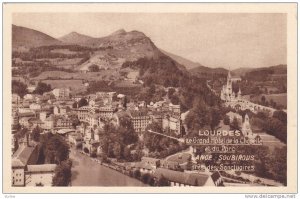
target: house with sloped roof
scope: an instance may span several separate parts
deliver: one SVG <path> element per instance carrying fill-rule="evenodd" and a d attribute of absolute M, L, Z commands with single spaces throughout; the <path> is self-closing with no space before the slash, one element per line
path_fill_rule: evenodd
<path fill-rule="evenodd" d="M 159 168 L 155 170 L 154 175 L 155 180 L 157 181 L 163 177 L 167 179 L 169 182 L 171 187 L 172 186 L 222 186 L 222 180 L 220 175 L 212 173 L 196 173 L 188 172 L 190 173 L 184 172 L 176 171 L 163 168 Z"/>
<path fill-rule="evenodd" d="M 180 169 L 180 167 L 179 162 L 166 160 L 161 160 L 160 163 L 160 167 L 163 168 L 174 170 Z"/>
<path fill-rule="evenodd" d="M 155 158 L 147 157 L 142 157 L 141 162 L 138 162 L 133 165 L 133 168 L 138 170 L 142 173 L 149 173 L 151 174 L 155 172 L 156 168 L 158 168 L 160 164 L 160 160 Z"/>
<path fill-rule="evenodd" d="M 13 154 L 12 159 L 12 186 L 24 186 L 26 185 L 25 176 L 25 172 L 28 164 L 36 164 L 38 157 L 38 147 L 35 145 L 31 146 L 25 145 L 20 145 L 17 151 Z"/>

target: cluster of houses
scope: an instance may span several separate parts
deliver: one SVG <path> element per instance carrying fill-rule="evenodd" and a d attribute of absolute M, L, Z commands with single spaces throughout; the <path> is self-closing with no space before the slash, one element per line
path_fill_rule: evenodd
<path fill-rule="evenodd" d="M 141 162 L 134 163 L 130 165 L 130 170 L 139 170 L 142 175 L 147 173 L 153 176 L 156 181 L 158 181 L 163 177 L 169 182 L 170 186 L 224 186 L 222 178 L 219 172 L 211 172 L 207 170 L 205 171 L 190 171 L 186 170 L 186 162 L 181 164 L 176 161 L 165 160 L 148 157 L 142 157 Z"/>
<path fill-rule="evenodd" d="M 108 122 L 118 126 L 122 117 L 127 117 L 131 120 L 134 130 L 141 135 L 149 124 L 156 121 L 165 131 L 172 132 L 176 135 L 181 136 L 184 132 L 183 124 L 180 107 L 179 105 L 175 105 L 166 100 L 155 102 L 148 104 L 143 101 L 131 102 L 127 102 L 125 95 L 112 92 L 99 92 L 85 96 L 72 96 L 69 88 L 57 88 L 49 92 L 40 95 L 28 93 L 22 98 L 15 94 L 12 95 L 12 134 L 16 133 L 19 128 L 26 128 L 31 133 L 35 127 L 39 127 L 43 133 L 49 132 L 63 135 L 72 144 L 86 148 L 88 153 L 97 152 L 101 152 L 101 148 L 99 144 L 104 125 Z M 27 144 L 23 144 L 18 140 L 20 146 L 16 151 L 12 144 L 13 158 L 13 165 L 12 163 L 13 177 L 12 182 L 13 186 L 46 186 L 51 185 L 51 180 L 54 173 L 54 165 L 40 165 L 36 166 L 37 149 L 35 144 L 29 140 Z M 80 101 L 84 98 L 87 102 L 84 106 L 80 106 Z M 12 136 L 12 142 L 16 141 L 14 136 Z M 44 179 L 39 181 L 35 179 Z"/>
<path fill-rule="evenodd" d="M 14 134 L 18 128 L 26 128 L 30 132 L 38 126 L 44 132 L 50 132 L 59 134 L 65 137 L 72 145 L 82 147 L 87 154 L 101 154 L 102 150 L 101 145 L 101 136 L 104 130 L 103 127 L 109 122 L 119 127 L 122 116 L 130 119 L 135 131 L 139 133 L 141 140 L 148 125 L 155 122 L 160 125 L 165 132 L 172 133 L 173 136 L 181 137 L 186 134 L 186 128 L 184 125 L 184 119 L 187 113 L 182 113 L 179 105 L 174 105 L 167 99 L 155 102 L 147 103 L 143 101 L 132 101 L 128 102 L 125 95 L 114 92 L 99 92 L 84 96 L 72 96 L 69 88 L 55 88 L 55 89 L 42 95 L 31 94 L 27 94 L 22 98 L 15 94 L 12 97 L 12 129 Z M 13 177 L 12 182 L 13 186 L 43 186 L 51 185 L 51 180 L 54 174 L 55 165 L 37 165 L 37 146 L 28 140 L 18 144 L 21 146 L 15 151 L 12 146 L 13 155 L 12 162 Z M 173 186 L 207 186 L 209 185 L 220 186 L 222 183 L 218 174 L 207 172 L 198 173 L 188 172 L 183 168 L 184 172 L 180 171 L 181 165 L 175 162 L 144 157 L 141 162 L 131 165 L 133 169 L 138 169 L 142 173 L 150 173 L 157 178 L 162 176 L 166 177 Z M 232 79 L 229 72 L 227 85 L 222 90 L 221 98 L 227 103 L 239 103 L 241 100 L 240 92 L 234 96 L 232 92 Z M 252 133 L 249 118 L 246 114 L 242 130 L 245 136 L 254 138 L 256 135 Z M 231 119 L 236 118 L 242 120 L 238 114 L 230 112 L 228 115 Z M 81 102 L 84 98 L 86 103 L 82 106 Z"/>

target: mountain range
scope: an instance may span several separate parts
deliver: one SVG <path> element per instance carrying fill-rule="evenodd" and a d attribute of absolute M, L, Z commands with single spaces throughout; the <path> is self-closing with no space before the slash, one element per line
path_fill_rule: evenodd
<path fill-rule="evenodd" d="M 181 71 L 184 67 L 193 74 L 210 74 L 212 73 L 225 74 L 229 71 L 224 68 L 212 68 L 204 66 L 200 63 L 194 62 L 182 57 L 165 51 L 156 47 L 149 37 L 147 37 L 144 33 L 137 31 L 133 31 L 127 32 L 123 29 L 118 30 L 107 36 L 98 38 L 93 37 L 74 32 L 68 34 L 59 38 L 54 38 L 42 32 L 24 27 L 12 25 L 12 41 L 13 51 L 21 47 L 30 48 L 34 47 L 58 45 L 77 45 L 95 48 L 107 48 L 111 47 L 113 48 L 102 52 L 91 55 L 90 59 L 84 63 L 79 67 L 85 67 L 89 64 L 104 65 L 114 65 L 121 66 L 126 61 L 134 61 L 144 57 L 156 59 L 164 55 L 175 62 L 175 64 Z M 248 72 L 256 69 L 253 68 L 241 68 L 231 71 L 235 74 L 241 76 Z"/>

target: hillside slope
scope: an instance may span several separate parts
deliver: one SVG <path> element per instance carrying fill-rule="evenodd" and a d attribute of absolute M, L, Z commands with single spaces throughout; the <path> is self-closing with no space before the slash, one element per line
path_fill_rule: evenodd
<path fill-rule="evenodd" d="M 89 42 L 91 40 L 95 39 L 95 38 L 85 35 L 75 32 L 72 32 L 59 38 L 58 39 L 63 42 L 65 43 L 72 44 L 85 44 Z"/>
<path fill-rule="evenodd" d="M 194 62 L 185 58 L 182 57 L 174 54 L 172 53 L 167 52 L 161 49 L 160 49 L 164 54 L 170 57 L 174 60 L 178 62 L 178 63 L 184 65 L 188 71 L 189 70 L 190 70 L 197 67 L 202 66 L 204 66 L 199 63 L 195 62 Z"/>
<path fill-rule="evenodd" d="M 57 45 L 62 44 L 62 42 L 42 32 L 20 26 L 12 25 L 12 44 L 13 48 L 20 47 L 20 46 L 27 47 L 47 46 L 50 45 Z"/>

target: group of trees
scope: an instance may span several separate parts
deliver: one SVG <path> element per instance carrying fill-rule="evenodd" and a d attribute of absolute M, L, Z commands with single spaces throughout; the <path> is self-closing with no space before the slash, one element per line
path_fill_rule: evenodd
<path fill-rule="evenodd" d="M 220 110 L 218 107 L 211 107 L 206 104 L 201 98 L 198 98 L 194 100 L 193 107 L 189 112 L 187 116 L 186 117 L 185 122 L 190 132 L 188 133 L 195 133 L 197 134 L 199 130 L 205 127 L 209 127 L 211 129 L 209 130 L 214 130 L 218 125 L 219 124 L 222 117 Z"/>
<path fill-rule="evenodd" d="M 287 114 L 283 111 L 275 111 L 272 117 L 267 118 L 265 122 L 264 123 L 263 128 L 268 134 L 273 135 L 280 140 L 285 143 L 287 142 Z"/>
<path fill-rule="evenodd" d="M 39 138 L 40 152 L 40 159 L 49 164 L 59 164 L 63 161 L 67 160 L 69 158 L 69 154 L 70 150 L 69 151 L 69 146 L 62 136 L 56 134 L 54 135 L 51 133 L 48 133 L 44 134 L 40 134 Z"/>
<path fill-rule="evenodd" d="M 88 68 L 90 72 L 99 72 L 100 70 L 99 66 L 95 64 L 93 64 L 88 67 Z"/>
<path fill-rule="evenodd" d="M 39 75 L 41 73 L 45 71 L 56 71 L 73 72 L 73 70 L 69 68 L 57 67 L 52 64 L 49 60 L 33 60 L 29 62 L 17 62 L 19 63 L 13 62 L 12 66 L 18 68 L 13 68 L 12 73 L 13 76 L 24 76 L 26 75 L 30 77 L 35 77 Z"/>
<path fill-rule="evenodd" d="M 149 151 L 149 156 L 156 158 L 164 158 L 170 155 L 185 149 L 187 147 L 177 141 L 160 135 L 149 133 L 148 130 L 152 130 L 152 131 L 164 134 L 168 132 L 164 132 L 160 124 L 153 122 L 147 126 L 147 127 L 144 134 L 143 132 L 143 140 L 140 142 L 143 144 L 143 148 L 147 148 Z"/>
<path fill-rule="evenodd" d="M 31 132 L 32 136 L 32 138 L 35 142 L 39 142 L 40 140 L 40 136 L 42 132 L 42 128 L 41 128 L 38 126 L 37 126 L 32 130 L 32 134 Z"/>
<path fill-rule="evenodd" d="M 137 151 L 139 150 L 137 143 L 138 139 L 138 136 L 134 129 L 130 119 L 128 116 L 124 116 L 119 119 L 119 126 L 117 127 L 112 124 L 107 124 L 104 126 L 104 130 L 102 133 L 100 143 L 102 147 L 102 152 L 101 156 L 106 157 L 112 158 L 116 158 L 119 160 L 125 160 L 130 161 L 137 160 L 141 158 L 141 152 L 138 158 L 130 153 L 131 149 L 130 147 L 136 147 Z"/>
<path fill-rule="evenodd" d="M 13 80 L 12 83 L 12 93 L 18 94 L 19 96 L 23 98 L 25 94 L 26 95 L 28 93 L 27 86 L 26 84 L 20 81 Z M 36 89 L 32 92 L 35 94 L 37 94 L 41 95 L 46 92 L 48 92 L 52 90 L 51 85 L 42 82 L 38 82 Z"/>
<path fill-rule="evenodd" d="M 255 146 L 257 147 L 249 146 L 238 146 L 237 149 L 236 153 L 239 154 L 245 154 L 254 155 L 255 159 L 254 163 L 255 169 L 254 173 L 258 176 L 260 177 L 269 178 L 273 179 L 282 183 L 285 185 L 287 184 L 287 147 L 285 146 L 280 148 L 276 147 L 273 150 L 266 146 Z"/>
<path fill-rule="evenodd" d="M 54 176 L 52 180 L 52 185 L 55 186 L 67 186 L 70 184 L 71 180 L 71 172 L 72 162 L 69 158 L 69 152 L 70 154 L 69 146 L 63 137 L 59 135 L 55 134 L 55 135 L 51 133 L 41 134 L 37 135 L 40 130 L 38 127 L 33 130 L 33 133 L 34 139 L 38 140 L 40 153 L 39 154 L 39 163 L 44 164 L 44 163 L 51 164 L 56 164 L 57 166 L 56 167 Z"/>
<path fill-rule="evenodd" d="M 153 84 L 149 87 L 143 87 L 139 93 L 138 94 L 137 98 L 138 100 L 142 100 L 146 102 L 148 105 L 151 102 L 156 102 L 162 100 L 163 98 L 166 94 L 165 90 Z"/>
<path fill-rule="evenodd" d="M 181 66 L 170 58 L 170 57 L 163 55 L 158 55 L 158 57 L 156 58 L 141 58 L 136 61 L 129 62 L 125 62 L 122 66 L 122 68 L 131 67 L 129 68 L 139 69 L 139 74 L 142 78 L 144 82 L 144 84 L 148 86 L 154 83 L 162 85 L 166 87 L 176 87 L 180 86 L 181 82 L 185 81 L 187 77 L 188 73 L 183 70 L 180 69 Z"/>
<path fill-rule="evenodd" d="M 74 108 L 79 108 L 85 106 L 87 106 L 89 104 L 87 100 L 85 98 L 81 98 L 78 102 L 74 102 L 72 106 Z"/>
<path fill-rule="evenodd" d="M 72 165 L 72 161 L 68 159 L 63 161 L 58 165 L 56 166 L 55 171 L 55 175 L 53 176 L 52 183 L 53 186 L 69 186 L 69 185 L 71 181 L 72 174 L 71 169 Z"/>
<path fill-rule="evenodd" d="M 27 85 L 24 83 L 20 81 L 13 80 L 12 83 L 12 93 L 18 94 L 22 99 L 26 93 L 27 95 L 28 90 L 27 92 Z"/>
<path fill-rule="evenodd" d="M 43 47 L 39 47 L 37 48 L 32 48 L 28 51 L 24 52 L 13 51 L 12 56 L 12 58 L 20 58 L 24 61 L 33 61 L 37 59 L 47 59 L 64 58 L 68 59 L 77 58 L 83 58 L 89 55 L 89 52 L 82 51 L 84 52 L 79 51 L 75 53 L 68 53 L 52 52 L 51 49 Z"/>
<path fill-rule="evenodd" d="M 38 83 L 35 90 L 34 89 L 33 93 L 36 94 L 42 95 L 43 93 L 51 91 L 52 89 L 50 84 L 47 84 L 42 82 L 38 82 Z"/>

